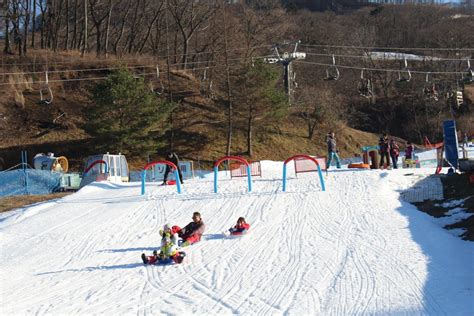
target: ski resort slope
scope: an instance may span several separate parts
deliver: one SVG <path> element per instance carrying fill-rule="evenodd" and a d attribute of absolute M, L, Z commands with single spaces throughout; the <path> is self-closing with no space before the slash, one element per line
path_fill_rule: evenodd
<path fill-rule="evenodd" d="M 180 314 L 184 313 L 273 315 L 278 314 L 349 315 L 474 315 L 474 243 L 464 241 L 445 230 L 432 218 L 400 199 L 400 192 L 413 186 L 427 175 L 433 173 L 433 169 L 390 170 L 332 170 L 325 176 L 327 192 L 322 192 L 317 174 L 311 173 L 296 176 L 289 169 L 287 191 L 282 193 L 282 163 L 266 161 L 262 164 L 263 177 L 254 178 L 252 192 L 248 194 L 246 178 L 230 180 L 223 171 L 219 175 L 219 193 L 213 194 L 213 179 L 197 179 L 186 181 L 183 194 L 177 194 L 175 186 L 159 186 L 155 183 L 147 184 L 145 196 L 140 196 L 140 183 L 118 185 L 105 182 L 91 184 L 78 192 L 62 199 L 10 212 L 4 215 L 0 222 L 1 242 L 1 314 Z M 164 266 L 143 266 L 140 257 L 142 252 L 149 254 L 160 245 L 158 231 L 166 223 L 184 225 L 190 222 L 193 211 L 200 211 L 206 224 L 206 231 L 201 242 L 186 248 L 187 256 L 182 265 Z M 252 226 L 248 234 L 240 238 L 223 238 L 221 232 L 234 225 L 239 216 L 244 216 Z"/>

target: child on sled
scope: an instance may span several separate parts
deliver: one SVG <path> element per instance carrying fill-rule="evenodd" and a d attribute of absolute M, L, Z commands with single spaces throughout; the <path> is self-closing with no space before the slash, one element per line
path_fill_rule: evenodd
<path fill-rule="evenodd" d="M 246 222 L 244 217 L 239 217 L 235 226 L 229 229 L 230 235 L 241 235 L 246 234 L 250 227 L 250 226 L 251 225 Z"/>
<path fill-rule="evenodd" d="M 142 257 L 141 255 L 144 264 L 153 264 L 160 263 L 164 264 L 169 263 L 181 263 L 185 257 L 185 253 L 178 250 L 178 238 L 177 233 L 173 232 L 169 224 L 165 224 L 163 230 L 160 230 L 160 235 L 162 236 L 160 250 L 159 254 L 156 250 L 153 252 L 153 256 L 146 256 L 143 252 Z"/>

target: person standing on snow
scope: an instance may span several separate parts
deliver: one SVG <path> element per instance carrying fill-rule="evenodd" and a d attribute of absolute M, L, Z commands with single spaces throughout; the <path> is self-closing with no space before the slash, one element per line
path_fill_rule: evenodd
<path fill-rule="evenodd" d="M 333 157 L 335 159 L 337 168 L 339 169 L 341 168 L 340 161 L 337 151 L 335 135 L 335 133 L 331 131 L 327 135 L 327 139 L 326 137 L 328 155 L 327 170 L 330 168 Z"/>
<path fill-rule="evenodd" d="M 385 132 L 380 138 L 379 141 L 379 152 L 381 157 L 380 158 L 380 162 L 379 164 L 381 169 L 388 168 L 390 167 L 390 160 L 389 155 L 390 151 L 390 147 L 387 135 Z M 386 166 L 384 163 L 385 159 L 387 161 Z"/>
<path fill-rule="evenodd" d="M 390 155 L 392 160 L 393 168 L 396 169 L 398 168 L 397 161 L 398 163 L 399 151 L 399 146 L 395 139 L 392 138 L 390 141 Z"/>
<path fill-rule="evenodd" d="M 176 165 L 179 176 L 179 181 L 180 179 L 181 184 L 183 184 L 183 177 L 181 171 L 179 167 L 179 159 L 178 155 L 174 152 L 170 152 L 167 154 L 166 161 L 167 161 L 171 162 Z M 167 182 L 168 175 L 171 170 L 171 167 L 168 165 L 166 165 L 166 167 L 163 181 L 163 185 L 166 185 L 166 180 Z M 175 180 L 178 181 L 178 179 Z"/>
<path fill-rule="evenodd" d="M 412 160 L 413 158 L 414 150 L 414 146 L 411 142 L 407 142 L 407 144 L 405 152 L 405 159 L 408 160 Z"/>

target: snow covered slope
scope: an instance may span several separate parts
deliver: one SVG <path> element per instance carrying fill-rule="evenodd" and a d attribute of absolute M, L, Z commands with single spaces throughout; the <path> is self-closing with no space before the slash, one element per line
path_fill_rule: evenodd
<path fill-rule="evenodd" d="M 7 213 L 0 219 L 1 257 L 1 314 L 165 314 L 194 313 L 229 314 L 235 313 L 252 314 L 379 315 L 395 314 L 474 315 L 474 244 L 459 239 L 440 227 L 435 220 L 400 199 L 400 192 L 434 171 L 421 169 L 384 171 L 332 170 L 325 176 L 327 191 L 322 193 L 317 175 L 308 173 L 296 177 L 290 170 L 287 193 L 281 192 L 281 163 L 267 161 L 262 163 L 263 177 L 254 179 L 252 194 L 246 192 L 246 179 L 226 179 L 224 173 L 219 174 L 219 194 L 214 194 L 212 178 L 186 181 L 183 194 L 178 195 L 174 186 L 147 185 L 147 195 L 140 196 L 140 183 L 118 185 L 107 183 L 94 183 L 74 194 L 58 200 Z M 207 226 L 202 242 L 185 248 L 188 255 L 182 265 L 168 266 L 144 266 L 139 258 L 142 252 L 150 253 L 160 245 L 158 231 L 164 223 L 184 225 L 190 222 L 193 211 L 200 211 Z M 252 225 L 250 233 L 240 239 L 222 239 L 221 232 L 233 225 L 239 216 L 244 216 Z"/>

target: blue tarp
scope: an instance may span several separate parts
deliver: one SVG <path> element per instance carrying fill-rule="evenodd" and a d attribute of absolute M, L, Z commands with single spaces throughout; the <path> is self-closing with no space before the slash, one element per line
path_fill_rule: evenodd
<path fill-rule="evenodd" d="M 444 140 L 444 144 L 445 156 L 446 160 L 455 168 L 458 169 L 458 142 L 456 130 L 456 125 L 454 120 L 443 121 Z"/>

